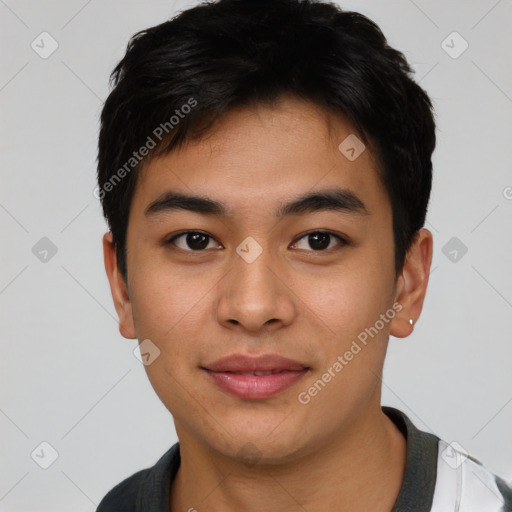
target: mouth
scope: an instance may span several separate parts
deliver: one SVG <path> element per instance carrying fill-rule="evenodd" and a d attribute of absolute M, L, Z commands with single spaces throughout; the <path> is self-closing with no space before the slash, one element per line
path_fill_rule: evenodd
<path fill-rule="evenodd" d="M 243 355 L 232 355 L 205 366 L 201 367 L 221 390 L 242 399 L 266 399 L 281 393 L 303 378 L 311 368 L 296 361 L 276 355 L 269 354 L 254 358 Z"/>

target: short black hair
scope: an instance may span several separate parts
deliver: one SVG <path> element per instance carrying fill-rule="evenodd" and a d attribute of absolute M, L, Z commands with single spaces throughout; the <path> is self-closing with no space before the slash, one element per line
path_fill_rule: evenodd
<path fill-rule="evenodd" d="M 221 0 L 205 2 L 182 12 L 168 21 L 135 34 L 128 43 L 126 53 L 110 75 L 111 91 L 102 108 L 98 150 L 98 187 L 95 193 L 101 200 L 105 217 L 112 232 L 120 272 L 127 283 L 126 252 L 126 236 L 132 198 L 137 180 L 137 171 L 154 156 L 165 154 L 206 133 L 217 119 L 229 110 L 258 103 L 272 104 L 285 94 L 313 102 L 330 112 L 341 114 L 350 120 L 361 140 L 371 148 L 379 165 L 379 173 L 392 206 L 396 274 L 402 269 L 407 252 L 425 221 L 432 181 L 431 156 L 435 147 L 435 124 L 432 104 L 426 92 L 412 79 L 412 70 L 403 54 L 390 46 L 378 26 L 362 14 L 343 10 L 336 4 L 310 0 Z"/>

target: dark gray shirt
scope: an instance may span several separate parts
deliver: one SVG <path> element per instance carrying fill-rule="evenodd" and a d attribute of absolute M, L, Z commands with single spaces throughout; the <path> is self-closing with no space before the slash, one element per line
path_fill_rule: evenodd
<path fill-rule="evenodd" d="M 434 435 L 417 429 L 404 413 L 391 407 L 382 407 L 383 411 L 395 424 L 403 434 L 407 442 L 407 455 L 404 477 L 399 494 L 391 512 L 512 512 L 512 490 L 510 486 L 461 449 L 460 445 L 446 443 Z M 97 512 L 169 512 L 171 484 L 180 466 L 180 456 L 179 443 L 175 443 L 151 468 L 143 469 L 124 480 L 107 493 L 98 506 Z"/>

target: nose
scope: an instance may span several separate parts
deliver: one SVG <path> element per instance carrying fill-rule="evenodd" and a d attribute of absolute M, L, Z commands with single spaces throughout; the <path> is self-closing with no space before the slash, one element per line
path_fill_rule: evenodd
<path fill-rule="evenodd" d="M 263 330 L 267 333 L 292 323 L 296 312 L 293 290 L 283 264 L 276 260 L 269 250 L 265 249 L 254 261 L 244 259 L 237 253 L 233 253 L 233 265 L 231 270 L 221 282 L 217 308 L 217 319 L 220 324 L 231 328 L 235 326 L 254 333 Z"/>

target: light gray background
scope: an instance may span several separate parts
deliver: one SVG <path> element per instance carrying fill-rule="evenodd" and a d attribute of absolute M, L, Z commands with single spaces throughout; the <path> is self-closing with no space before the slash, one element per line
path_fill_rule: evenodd
<path fill-rule="evenodd" d="M 153 464 L 176 440 L 172 419 L 151 388 L 141 363 L 132 354 L 138 342 L 121 338 L 102 261 L 101 237 L 106 229 L 97 200 L 93 196 L 99 112 L 108 92 L 108 76 L 134 32 L 161 22 L 196 2 L 95 0 L 84 1 L 0 0 L 2 60 L 0 81 L 1 123 L 1 165 L 0 218 L 3 239 L 0 264 L 1 360 L 1 399 L 0 408 L 1 450 L 0 511 L 92 511 L 109 489 L 133 472 Z M 512 380 L 510 366 L 512 359 L 512 180 L 510 147 L 512 142 L 512 1 L 345 1 L 343 2 L 343 7 L 365 13 L 381 27 L 391 45 L 403 51 L 416 71 L 416 77 L 431 96 L 437 112 L 438 144 L 434 156 L 434 185 L 427 225 L 435 235 L 435 253 L 429 290 L 422 316 L 409 339 L 392 339 L 385 369 L 383 403 L 402 408 L 421 429 L 434 432 L 448 442 L 457 441 L 499 475 L 512 480 Z M 43 60 L 30 46 L 43 30 L 49 32 L 60 46 L 51 56 Z M 40 468 L 30 455 L 45 440 L 58 451 L 58 459 L 47 469 Z M 469 48 L 456 59 L 447 54 L 441 43 L 455 30 L 469 43 Z M 31 250 L 42 237 L 49 237 L 58 252 L 44 264 Z M 441 250 L 455 236 L 469 249 L 454 263 Z M 447 42 L 457 50 L 461 41 Z"/>

